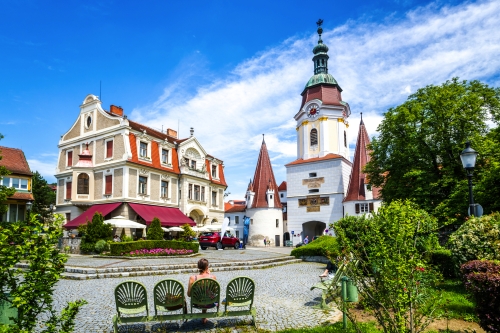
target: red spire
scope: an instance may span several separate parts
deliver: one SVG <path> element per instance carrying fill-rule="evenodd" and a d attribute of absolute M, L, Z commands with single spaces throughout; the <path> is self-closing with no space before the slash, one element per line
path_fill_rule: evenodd
<path fill-rule="evenodd" d="M 255 194 L 251 208 L 267 208 L 268 204 L 266 200 L 266 192 L 269 185 L 271 189 L 276 189 L 277 187 L 266 145 L 264 138 L 259 155 L 253 180 L 253 190 Z M 276 191 L 273 198 L 274 202 L 274 208 L 281 208 L 282 206 L 280 202 L 278 193 Z"/>
<path fill-rule="evenodd" d="M 370 150 L 367 149 L 367 145 L 371 143 L 363 121 L 361 113 L 361 118 L 357 141 L 352 170 L 348 189 L 346 197 L 344 198 L 344 202 L 351 201 L 366 200 L 365 189 L 365 184 L 368 183 L 367 175 L 363 171 L 364 167 L 370 160 Z M 379 199 L 379 188 L 373 186 L 372 188 L 373 199 Z"/>

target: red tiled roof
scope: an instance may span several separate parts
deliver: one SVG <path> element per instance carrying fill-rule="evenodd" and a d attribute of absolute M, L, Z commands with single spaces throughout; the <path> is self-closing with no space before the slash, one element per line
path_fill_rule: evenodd
<path fill-rule="evenodd" d="M 219 164 L 218 171 L 219 175 L 219 179 L 213 179 L 212 177 L 211 168 L 211 164 L 209 160 L 207 158 L 205 161 L 206 167 L 207 173 L 208 171 L 209 178 L 212 183 L 221 185 L 226 186 L 227 186 L 227 184 L 225 180 L 223 169 L 223 165 L 221 164 Z"/>
<path fill-rule="evenodd" d="M 129 124 L 132 129 L 143 132 L 145 129 L 147 134 L 163 140 L 167 140 L 172 143 L 181 142 L 181 140 L 175 138 L 152 128 L 142 124 L 136 122 L 129 119 Z M 182 140 L 183 141 L 187 139 Z"/>
<path fill-rule="evenodd" d="M 278 190 L 279 191 L 286 191 L 287 189 L 287 183 L 288 182 L 284 181 L 279 185 Z"/>
<path fill-rule="evenodd" d="M 234 204 L 236 205 L 230 205 L 230 207 L 228 210 L 225 205 L 225 213 L 245 212 L 246 208 L 246 205 L 240 205 Z"/>
<path fill-rule="evenodd" d="M 367 148 L 367 146 L 370 142 L 363 120 L 361 120 L 359 129 L 354 158 L 347 194 L 343 201 L 353 201 L 366 200 L 365 185 L 367 182 L 367 176 L 363 171 L 364 167 L 370 160 L 370 152 Z M 376 187 L 372 187 L 373 198 L 378 200 L 380 189 Z"/>
<path fill-rule="evenodd" d="M 30 169 L 24 154 L 21 149 L 5 147 L 0 145 L 0 156 L 2 156 L 2 159 L 0 159 L 0 166 L 3 166 L 8 169 L 11 173 L 15 174 L 19 174 L 23 175 L 32 176 Z"/>
<path fill-rule="evenodd" d="M 152 141 L 151 146 L 151 163 L 147 162 L 148 161 L 139 160 L 138 155 L 137 147 L 136 138 L 135 134 L 129 132 L 129 139 L 132 157 L 129 161 L 138 164 L 151 167 L 162 170 L 167 171 L 173 172 L 179 175 L 180 171 L 178 165 L 178 157 L 176 149 L 171 149 L 172 159 L 172 167 L 165 167 L 161 164 L 160 159 L 159 146 L 156 141 Z"/>
<path fill-rule="evenodd" d="M 253 181 L 253 189 L 255 194 L 251 208 L 267 208 L 268 204 L 266 198 L 266 192 L 270 183 L 272 188 L 276 189 L 277 187 L 271 163 L 267 149 L 267 147 L 264 140 L 263 140 L 257 163 Z M 277 192 L 273 198 L 275 208 L 281 208 L 282 206 Z"/>
<path fill-rule="evenodd" d="M 331 153 L 329 154 L 328 154 L 323 157 L 310 158 L 305 160 L 303 159 L 298 159 L 287 164 L 285 166 L 300 164 L 308 163 L 326 160 L 333 159 L 337 159 L 342 158 L 343 160 L 343 156 Z"/>
<path fill-rule="evenodd" d="M 32 193 L 20 192 L 16 192 L 16 193 L 7 199 L 23 200 L 27 200 L 26 201 L 30 200 L 34 200 Z"/>

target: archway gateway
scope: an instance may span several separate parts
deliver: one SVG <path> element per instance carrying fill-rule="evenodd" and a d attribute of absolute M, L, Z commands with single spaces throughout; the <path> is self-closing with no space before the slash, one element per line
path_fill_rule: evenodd
<path fill-rule="evenodd" d="M 203 212 L 197 209 L 193 209 L 189 214 L 189 217 L 198 225 L 202 225 L 204 220 L 204 216 Z"/>
<path fill-rule="evenodd" d="M 309 221 L 302 224 L 303 229 L 302 234 L 302 239 L 303 239 L 307 236 L 309 236 L 309 241 L 311 241 L 312 240 L 314 236 L 320 236 L 324 234 L 324 230 L 326 229 L 326 223 L 319 221 Z"/>

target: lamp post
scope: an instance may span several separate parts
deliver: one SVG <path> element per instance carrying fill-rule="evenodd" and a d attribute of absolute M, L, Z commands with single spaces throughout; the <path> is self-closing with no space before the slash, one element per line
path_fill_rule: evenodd
<path fill-rule="evenodd" d="M 29 223 L 30 219 L 30 212 L 32 208 L 33 203 L 31 202 L 33 201 L 28 201 L 26 202 L 27 216 L 27 220 Z"/>
<path fill-rule="evenodd" d="M 470 141 L 466 141 L 466 148 L 461 152 L 460 156 L 463 166 L 467 173 L 469 189 L 469 196 L 470 216 L 476 216 L 475 207 L 472 189 L 472 178 L 477 156 L 479 154 L 475 150 L 470 147 Z"/>

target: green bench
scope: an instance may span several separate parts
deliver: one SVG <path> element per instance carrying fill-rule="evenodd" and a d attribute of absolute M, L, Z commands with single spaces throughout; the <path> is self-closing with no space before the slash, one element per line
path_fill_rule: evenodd
<path fill-rule="evenodd" d="M 340 282 L 341 277 L 347 275 L 351 265 L 357 266 L 358 262 L 357 260 L 353 260 L 346 263 L 342 263 L 339 267 L 333 278 L 329 279 L 323 280 L 313 285 L 310 290 L 318 289 L 322 291 L 322 301 L 319 308 L 323 309 L 327 309 L 329 308 L 326 302 L 327 297 L 330 295 L 341 285 Z"/>
<path fill-rule="evenodd" d="M 115 289 L 115 301 L 117 314 L 113 318 L 114 333 L 118 333 L 118 324 L 124 324 L 153 322 L 162 322 L 172 320 L 185 320 L 200 318 L 212 318 L 241 316 L 248 315 L 252 316 L 252 322 L 254 326 L 256 311 L 253 305 L 255 289 L 255 284 L 253 280 L 247 277 L 236 277 L 229 282 L 226 289 L 226 299 L 222 302 L 224 310 L 220 311 L 221 288 L 219 283 L 212 279 L 199 279 L 194 282 L 191 291 L 190 313 L 187 311 L 186 300 L 183 286 L 179 281 L 172 279 L 163 280 L 157 283 L 153 289 L 154 299 L 154 316 L 149 315 L 148 301 L 146 287 L 141 283 L 134 281 L 126 281 L 119 284 Z M 208 310 L 205 314 L 196 310 Z"/>

